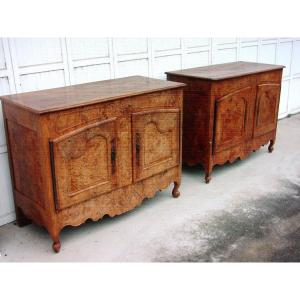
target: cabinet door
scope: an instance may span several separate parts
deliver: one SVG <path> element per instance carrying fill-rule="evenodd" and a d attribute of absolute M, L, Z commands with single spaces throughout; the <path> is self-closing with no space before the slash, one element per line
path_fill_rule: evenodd
<path fill-rule="evenodd" d="M 276 128 L 277 121 L 278 115 L 278 109 L 280 94 L 280 84 L 274 83 L 267 83 L 265 84 L 259 84 L 257 87 L 257 94 L 256 111 L 255 118 L 254 135 L 257 136 L 264 134 L 273 130 Z"/>
<path fill-rule="evenodd" d="M 55 203 L 57 209 L 62 209 L 109 191 L 115 186 L 117 173 L 116 166 L 117 152 L 116 123 L 116 119 L 110 119 L 105 121 L 96 123 L 85 127 L 60 137 L 50 142 Z"/>
<path fill-rule="evenodd" d="M 226 95 L 216 100 L 215 105 L 215 116 L 214 139 L 214 152 L 218 152 L 240 144 L 247 138 L 251 130 L 251 112 L 254 105 L 254 88 L 249 86 L 250 87 L 243 88 L 232 93 Z"/>
<path fill-rule="evenodd" d="M 134 181 L 138 181 L 178 165 L 180 161 L 180 109 L 160 109 L 157 110 L 141 112 L 132 114 L 133 166 L 133 171 Z"/>

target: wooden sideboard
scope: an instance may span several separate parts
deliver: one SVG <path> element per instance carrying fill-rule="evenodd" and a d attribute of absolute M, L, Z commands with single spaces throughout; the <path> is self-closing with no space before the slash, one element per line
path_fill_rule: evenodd
<path fill-rule="evenodd" d="M 190 165 L 202 164 L 205 170 L 205 182 L 209 183 L 213 166 L 217 164 L 221 165 L 227 162 L 232 162 L 238 158 L 243 159 L 252 152 L 269 142 L 269 152 L 272 152 L 276 137 L 276 132 L 282 73 L 284 66 L 244 62 L 235 62 L 170 72 L 166 72 L 168 80 L 185 83 L 184 94 L 183 143 L 183 163 Z"/>
<path fill-rule="evenodd" d="M 77 226 L 89 219 L 96 221 L 106 215 L 113 216 L 121 214 L 132 209 L 141 203 L 144 198 L 153 197 L 157 191 L 168 187 L 174 181 L 173 197 L 178 197 L 181 178 L 181 136 L 183 84 L 137 76 L 124 78 L 6 96 L 1 97 L 2 101 L 16 212 L 18 225 L 23 226 L 32 221 L 45 227 L 53 240 L 53 250 L 58 253 L 61 245 L 59 238 L 60 231 L 67 225 Z"/>

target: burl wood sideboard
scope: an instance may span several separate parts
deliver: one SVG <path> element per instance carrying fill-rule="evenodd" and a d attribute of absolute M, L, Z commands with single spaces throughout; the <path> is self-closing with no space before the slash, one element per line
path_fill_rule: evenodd
<path fill-rule="evenodd" d="M 243 159 L 252 152 L 269 142 L 269 152 L 273 152 L 273 147 L 275 142 L 282 73 L 284 66 L 244 62 L 235 62 L 223 64 L 194 68 L 171 72 L 166 72 L 168 80 L 185 83 L 187 85 L 184 90 L 183 145 L 183 163 L 190 165 L 202 164 L 205 170 L 205 182 L 209 183 L 213 166 L 217 164 L 221 165 L 227 162 L 232 162 L 237 159 Z"/>
<path fill-rule="evenodd" d="M 106 215 L 113 216 L 121 214 L 132 209 L 141 203 L 144 198 L 153 197 L 156 192 L 167 187 L 174 182 L 173 196 L 178 198 L 181 175 L 181 133 L 183 84 L 137 76 L 124 78 L 6 96 L 2 97 L 2 101 L 10 163 L 17 220 L 17 224 L 21 226 L 28 224 L 30 220 L 45 227 L 53 240 L 53 250 L 58 253 L 61 246 L 59 238 L 60 231 L 67 225 L 77 226 L 89 219 L 96 221 Z"/>

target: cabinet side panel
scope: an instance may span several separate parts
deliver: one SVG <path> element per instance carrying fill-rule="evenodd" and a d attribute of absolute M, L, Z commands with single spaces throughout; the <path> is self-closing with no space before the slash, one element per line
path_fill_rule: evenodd
<path fill-rule="evenodd" d="M 18 200 L 16 195 L 23 195 L 26 203 L 22 201 L 18 201 L 17 205 L 23 208 L 30 205 L 36 206 L 42 209 L 45 209 L 45 203 L 42 192 L 42 185 L 41 164 L 38 142 L 39 144 L 39 134 L 37 130 L 38 116 L 14 106 L 5 103 L 3 107 L 8 147 L 9 151 L 10 164 L 15 200 L 16 202 Z"/>
<path fill-rule="evenodd" d="M 182 157 L 183 163 L 190 165 L 194 165 L 200 163 L 204 163 L 211 151 L 211 139 L 212 133 L 210 124 L 212 120 L 211 116 L 213 108 L 211 101 L 210 94 L 211 83 L 208 81 L 176 76 L 168 75 L 168 80 L 180 82 L 187 84 L 188 85 L 184 88 L 183 97 L 183 131 L 182 146 L 183 150 Z"/>
<path fill-rule="evenodd" d="M 44 203 L 41 196 L 41 187 L 42 183 L 40 173 L 41 167 L 38 159 L 37 158 L 37 141 L 38 139 L 37 132 L 7 119 L 7 124 L 11 155 L 12 155 L 12 165 L 14 176 L 14 187 L 17 191 L 38 204 L 44 207 Z"/>

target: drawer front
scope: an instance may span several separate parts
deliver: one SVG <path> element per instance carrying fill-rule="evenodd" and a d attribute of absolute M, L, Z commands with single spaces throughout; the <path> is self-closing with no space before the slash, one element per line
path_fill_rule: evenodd
<path fill-rule="evenodd" d="M 278 110 L 280 95 L 280 84 L 276 83 L 265 83 L 257 85 L 257 89 L 256 112 L 255 116 L 254 135 L 255 137 L 263 134 L 267 133 L 276 129 L 278 114 Z"/>
<path fill-rule="evenodd" d="M 101 122 L 98 122 L 71 132 L 56 139 L 50 141 L 50 149 L 53 181 L 54 195 L 56 207 L 59 210 L 73 205 L 89 199 L 113 189 L 117 182 L 117 156 L 116 119 L 112 118 Z"/>
<path fill-rule="evenodd" d="M 245 141 L 249 134 L 251 134 L 251 115 L 253 114 L 254 98 L 254 89 L 251 85 L 226 95 L 220 98 L 215 100 L 215 113 L 214 136 L 214 151 L 215 153 L 237 145 Z"/>
<path fill-rule="evenodd" d="M 132 118 L 133 166 L 133 176 L 134 181 L 138 181 L 178 165 L 180 161 L 180 120 L 181 114 L 179 109 L 156 109 L 158 110 L 146 111 L 132 114 Z"/>

